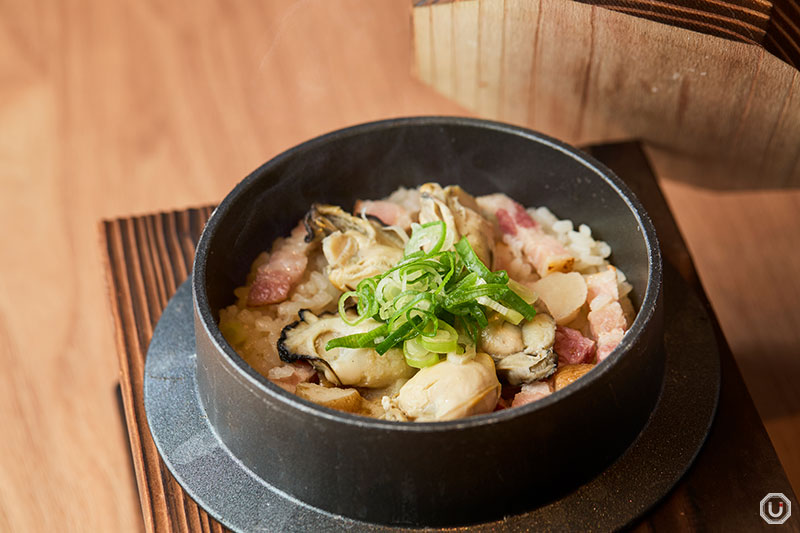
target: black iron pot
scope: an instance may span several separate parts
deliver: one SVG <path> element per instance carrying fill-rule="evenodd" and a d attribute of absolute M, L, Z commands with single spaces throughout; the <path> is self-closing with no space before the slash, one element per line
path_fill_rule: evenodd
<path fill-rule="evenodd" d="M 661 259 L 653 224 L 629 189 L 604 166 L 574 148 L 532 131 L 493 122 L 453 117 L 420 117 L 363 124 L 319 137 L 280 154 L 247 177 L 222 202 L 208 222 L 197 248 L 193 277 L 199 392 L 209 421 L 224 444 L 256 477 L 309 505 L 355 519 L 385 524 L 452 525 L 499 518 L 550 501 L 602 471 L 629 446 L 646 422 L 660 392 L 663 377 L 661 281 Z M 428 181 L 460 185 L 475 195 L 501 191 L 527 206 L 547 205 L 557 216 L 592 226 L 594 235 L 612 245 L 614 264 L 623 270 L 634 287 L 632 295 L 639 312 L 630 331 L 615 352 L 579 381 L 531 405 L 451 422 L 403 423 L 375 420 L 326 409 L 289 394 L 261 377 L 231 349 L 217 327 L 219 309 L 233 302 L 233 289 L 242 284 L 253 258 L 277 237 L 288 233 L 315 200 L 351 208 L 356 198 L 382 198 L 401 185 L 415 186 Z"/>

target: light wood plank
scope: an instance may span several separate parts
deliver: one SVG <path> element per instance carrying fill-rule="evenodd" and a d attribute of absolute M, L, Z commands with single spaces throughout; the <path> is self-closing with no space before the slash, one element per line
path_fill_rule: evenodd
<path fill-rule="evenodd" d="M 661 181 L 665 194 L 695 258 L 700 276 L 742 371 L 743 376 L 781 460 L 794 486 L 800 482 L 800 454 L 797 443 L 800 426 L 800 391 L 797 386 L 800 369 L 800 313 L 796 310 L 800 297 L 800 253 L 800 226 L 786 224 L 800 213 L 800 191 L 777 191 L 720 193 L 702 189 L 685 182 L 693 177 L 681 169 L 680 182 L 676 179 Z M 657 168 L 666 176 L 675 176 L 671 162 L 657 151 L 651 151 Z"/>
<path fill-rule="evenodd" d="M 477 105 L 478 49 L 479 6 L 474 2 L 458 2 L 453 4 L 453 42 L 461 43 L 459 47 L 454 47 L 454 80 L 455 89 L 453 99 L 460 104 L 469 108 L 473 108 Z"/>
<path fill-rule="evenodd" d="M 477 100 L 475 111 L 484 116 L 491 118 L 498 118 L 500 109 L 501 77 L 504 50 L 503 46 L 504 16 L 503 0 L 485 0 L 478 2 L 479 7 L 477 37 L 478 51 L 477 84 Z M 431 26 L 431 32 L 442 31 L 438 28 Z M 441 9 L 433 5 L 432 10 Z M 463 16 L 460 11 L 457 15 Z"/>
<path fill-rule="evenodd" d="M 130 465 L 128 437 L 114 395 L 120 374 L 112 312 L 109 306 L 97 227 L 100 219 L 217 202 L 247 173 L 288 146 L 335 128 L 372 119 L 427 113 L 463 113 L 462 108 L 431 92 L 410 76 L 410 9 L 406 3 L 364 3 L 353 0 L 252 2 L 248 1 L 105 2 L 94 0 L 0 2 L 0 245 L 0 363 L 0 413 L 5 431 L 0 444 L 0 531 L 137 531 L 163 521 L 141 505 Z M 166 294 L 184 280 L 192 263 L 185 258 L 185 243 L 158 242 L 175 257 L 175 264 L 160 264 Z M 162 288 L 148 295 L 148 305 L 163 302 Z M 163 231 L 157 226 L 172 221 L 152 221 L 156 235 Z M 158 265 L 151 265 L 153 279 L 160 277 Z"/>
<path fill-rule="evenodd" d="M 581 3 L 556 0 L 469 0 L 455 4 L 443 3 L 413 10 L 412 17 L 429 17 L 431 35 L 450 35 L 455 27 L 465 27 L 471 22 L 466 7 L 453 12 L 452 5 L 473 3 L 479 5 L 478 50 L 479 57 L 478 102 L 467 108 L 479 115 L 529 126 L 576 144 L 636 138 L 698 158 L 698 164 L 711 159 L 720 170 L 713 178 L 716 187 L 800 186 L 800 112 L 795 87 L 797 70 L 757 44 L 734 41 L 631 16 L 619 11 Z M 447 45 L 447 54 L 471 49 L 474 37 L 461 31 Z M 454 95 L 450 78 L 461 74 L 448 72 L 446 82 L 432 77 L 431 85 L 444 96 Z M 427 61 L 427 52 L 435 56 L 441 52 L 434 45 L 429 51 L 417 50 L 415 60 Z M 457 63 L 456 69 L 465 69 L 464 76 L 469 77 L 470 68 Z"/>

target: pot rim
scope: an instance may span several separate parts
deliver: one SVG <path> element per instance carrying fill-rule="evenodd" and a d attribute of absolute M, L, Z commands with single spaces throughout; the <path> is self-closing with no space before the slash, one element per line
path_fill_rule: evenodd
<path fill-rule="evenodd" d="M 237 377 L 242 385 L 278 401 L 286 407 L 333 422 L 369 429 L 411 432 L 433 432 L 469 429 L 497 424 L 545 409 L 564 398 L 590 386 L 608 372 L 623 357 L 634 342 L 645 330 L 657 311 L 662 283 L 661 253 L 654 225 L 641 203 L 628 186 L 607 167 L 589 155 L 563 142 L 541 133 L 525 128 L 491 120 L 454 116 L 433 115 L 384 119 L 350 126 L 315 137 L 286 150 L 259 166 L 235 186 L 211 214 L 201 234 L 195 253 L 192 274 L 192 290 L 194 311 L 207 336 L 219 353 L 223 354 L 230 367 L 238 370 Z M 646 289 L 634 322 L 614 351 L 588 374 L 570 385 L 535 402 L 522 406 L 450 421 L 422 422 L 401 422 L 376 419 L 335 410 L 320 406 L 286 391 L 268 380 L 242 359 L 224 338 L 211 311 L 206 290 L 206 269 L 210 246 L 219 225 L 230 207 L 256 183 L 266 171 L 299 154 L 320 147 L 335 139 L 339 139 L 407 126 L 428 126 L 432 125 L 473 127 L 498 131 L 545 145 L 560 152 L 598 174 L 624 201 L 636 219 L 648 253 L 648 272 Z"/>

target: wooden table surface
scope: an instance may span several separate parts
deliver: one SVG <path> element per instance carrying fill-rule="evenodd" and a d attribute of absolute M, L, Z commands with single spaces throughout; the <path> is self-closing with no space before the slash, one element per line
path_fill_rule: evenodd
<path fill-rule="evenodd" d="M 4 434 L 0 442 L 0 531 L 135 531 L 143 527 L 123 427 L 114 395 L 119 373 L 97 227 L 100 219 L 218 202 L 232 186 L 260 163 L 296 143 L 332 129 L 372 119 L 419 114 L 465 114 L 464 110 L 432 92 L 410 76 L 409 2 L 339 0 L 252 2 L 112 2 L 78 0 L 43 2 L 3 2 L 0 6 L 0 273 L 0 414 Z M 712 191 L 698 187 L 706 168 L 674 159 L 666 149 L 650 148 L 649 153 L 703 282 L 765 425 L 796 492 L 800 492 L 800 394 L 800 280 L 800 192 L 793 190 Z"/>

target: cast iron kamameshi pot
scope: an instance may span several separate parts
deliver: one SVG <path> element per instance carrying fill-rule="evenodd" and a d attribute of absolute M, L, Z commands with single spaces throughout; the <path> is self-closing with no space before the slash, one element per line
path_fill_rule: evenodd
<path fill-rule="evenodd" d="M 223 443 L 254 474 L 273 487 L 321 510 L 368 522 L 420 526 L 457 525 L 498 518 L 535 507 L 556 498 L 591 478 L 620 456 L 644 426 L 660 392 L 663 375 L 661 282 L 661 259 L 654 227 L 633 193 L 603 165 L 574 148 L 530 130 L 482 120 L 448 117 L 417 117 L 382 121 L 355 126 L 318 137 L 278 155 L 245 178 L 224 200 L 210 218 L 197 247 L 193 275 L 198 390 L 209 421 Z M 242 285 L 253 259 L 277 237 L 288 234 L 314 201 L 352 207 L 355 200 L 382 198 L 400 186 L 413 187 L 429 181 L 460 185 L 475 196 L 501 191 L 527 206 L 548 206 L 557 216 L 592 226 L 594 237 L 607 241 L 613 248 L 612 262 L 627 274 L 638 315 L 622 343 L 607 359 L 575 383 L 531 405 L 449 422 L 401 423 L 365 418 L 324 408 L 287 393 L 258 374 L 233 351 L 217 328 L 219 310 L 234 302 L 233 289 Z"/>

